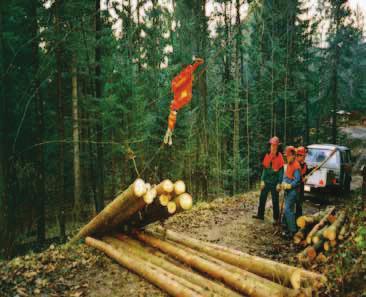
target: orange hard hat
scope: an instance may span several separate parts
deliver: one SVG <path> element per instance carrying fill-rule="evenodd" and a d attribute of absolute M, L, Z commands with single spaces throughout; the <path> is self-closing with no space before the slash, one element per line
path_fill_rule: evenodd
<path fill-rule="evenodd" d="M 287 156 L 291 155 L 295 155 L 296 153 L 296 148 L 293 146 L 287 146 L 285 151 L 286 155 Z"/>
<path fill-rule="evenodd" d="M 271 144 L 279 145 L 280 143 L 279 138 L 276 136 L 275 136 L 273 137 L 269 140 L 270 145 Z"/>
<path fill-rule="evenodd" d="M 296 150 L 296 154 L 301 156 L 305 156 L 306 154 L 306 148 L 302 146 L 298 147 Z"/>

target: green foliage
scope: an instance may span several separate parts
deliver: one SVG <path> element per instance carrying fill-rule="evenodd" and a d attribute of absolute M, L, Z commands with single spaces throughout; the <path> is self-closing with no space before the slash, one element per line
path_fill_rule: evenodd
<path fill-rule="evenodd" d="M 235 1 L 218 0 L 210 17 L 205 9 L 206 1 L 173 1 L 168 5 L 160 1 L 136 1 L 139 8 L 125 0 L 122 6 L 115 1 L 109 1 L 109 10 L 95 12 L 95 1 L 51 1 L 47 7 L 39 0 L 26 1 L 14 0 L 1 3 L 0 58 L 1 81 L 0 90 L 2 99 L 0 139 L 4 149 L 1 153 L 0 166 L 7 174 L 2 176 L 2 192 L 9 192 L 11 200 L 1 199 L 0 205 L 8 205 L 12 211 L 19 209 L 18 227 L 13 232 L 21 233 L 25 224 L 34 228 L 36 217 L 27 213 L 27 206 L 37 195 L 39 185 L 30 179 L 40 168 L 37 158 L 38 148 L 42 146 L 45 165 L 46 212 L 54 224 L 58 208 L 63 205 L 70 210 L 73 206 L 73 168 L 71 67 L 75 65 L 77 69 L 82 187 L 82 201 L 90 207 L 96 194 L 96 170 L 97 147 L 103 145 L 105 197 L 109 198 L 132 182 L 139 174 L 146 180 L 154 183 L 164 178 L 184 179 L 195 196 L 203 198 L 220 193 L 234 194 L 233 182 L 238 184 L 236 192 L 244 191 L 254 184 L 261 172 L 261 159 L 270 137 L 276 133 L 284 144 L 304 144 L 319 141 L 328 141 L 329 133 L 331 71 L 327 65 L 333 61 L 338 47 L 339 64 L 337 70 L 339 108 L 351 110 L 364 108 L 365 89 L 365 48 L 357 15 L 342 6 L 338 29 L 332 25 L 326 34 L 327 42 L 325 47 L 319 38 L 320 24 L 334 18 L 338 1 L 326 1 L 320 7 L 319 17 L 308 19 L 304 17 L 310 9 L 305 1 L 252 0 L 246 16 L 242 12 L 240 25 L 235 23 Z M 167 127 L 167 119 L 172 98 L 170 80 L 192 61 L 194 56 L 202 56 L 206 62 L 195 74 L 192 103 L 179 111 L 172 147 L 162 147 L 162 139 Z M 101 46 L 101 78 L 103 89 L 101 100 L 96 100 L 95 87 L 95 47 Z M 239 159 L 234 156 L 234 107 L 237 102 L 239 106 Z M 45 126 L 42 145 L 37 142 L 40 135 L 35 98 L 41 98 Z M 101 13 L 102 30 L 98 45 L 95 34 L 95 14 Z M 64 169 L 64 201 L 59 201 L 60 179 L 57 173 L 61 165 Z M 58 117 L 63 109 L 62 120 L 65 126 L 65 139 L 60 139 Z M 62 107 L 57 100 L 57 74 L 60 70 Z M 96 132 L 100 126 L 104 128 L 102 143 L 97 143 Z M 62 142 L 65 150 L 64 164 L 60 164 L 60 146 Z M 34 48 L 34 39 L 39 45 L 37 54 Z M 56 62 L 59 54 L 61 66 Z M 312 127 L 315 133 L 307 133 Z"/>

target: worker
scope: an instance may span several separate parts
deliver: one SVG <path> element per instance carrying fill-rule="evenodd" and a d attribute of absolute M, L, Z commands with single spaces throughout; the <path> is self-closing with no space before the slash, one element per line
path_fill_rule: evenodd
<path fill-rule="evenodd" d="M 284 220 L 287 226 L 287 230 L 286 237 L 292 238 L 297 231 L 295 215 L 295 206 L 298 200 L 298 191 L 300 186 L 301 178 L 301 169 L 300 165 L 296 159 L 296 149 L 292 146 L 288 146 L 285 152 L 287 161 L 287 165 L 285 171 L 281 188 L 285 191 L 285 199 Z"/>
<path fill-rule="evenodd" d="M 253 218 L 264 220 L 264 215 L 267 198 L 269 192 L 271 192 L 272 201 L 273 209 L 273 216 L 274 224 L 278 222 L 279 216 L 279 193 L 281 189 L 281 183 L 283 178 L 284 166 L 284 162 L 283 157 L 279 149 L 280 141 L 278 137 L 274 136 L 269 141 L 270 147 L 269 151 L 265 156 L 262 162 L 263 169 L 261 177 L 261 181 L 260 186 L 261 191 L 259 199 L 259 205 L 257 215 L 253 216 Z"/>
<path fill-rule="evenodd" d="M 299 190 L 299 194 L 298 201 L 296 204 L 296 218 L 297 218 L 303 214 L 302 209 L 302 205 L 304 201 L 304 193 L 305 177 L 308 172 L 307 164 L 306 164 L 305 160 L 307 152 L 306 148 L 302 146 L 301 146 L 296 149 L 296 159 L 300 165 L 301 179 Z"/>

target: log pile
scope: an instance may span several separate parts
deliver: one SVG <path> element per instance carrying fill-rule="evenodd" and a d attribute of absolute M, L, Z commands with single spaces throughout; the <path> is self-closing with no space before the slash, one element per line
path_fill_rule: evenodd
<path fill-rule="evenodd" d="M 137 179 L 136 181 L 120 194 L 75 235 L 68 244 L 72 244 L 81 239 L 92 235 L 96 236 L 109 233 L 113 230 L 129 230 L 143 227 L 151 223 L 159 221 L 162 222 L 171 216 L 177 213 L 191 208 L 193 201 L 191 196 L 186 191 L 186 187 L 184 182 L 179 180 L 174 183 L 167 179 L 158 184 L 152 186 L 141 179 Z"/>
<path fill-rule="evenodd" d="M 157 185 L 146 184 L 143 180 L 138 179 L 126 190 L 120 194 L 74 236 L 69 244 L 85 237 L 86 244 L 101 251 L 128 269 L 144 278 L 172 296 L 215 297 L 237 297 L 242 296 L 265 297 L 269 296 L 280 297 L 291 297 L 310 296 L 326 283 L 326 277 L 322 275 L 299 268 L 258 257 L 222 246 L 201 241 L 180 233 L 164 229 L 162 224 L 151 231 L 141 231 L 142 228 L 153 222 L 162 222 L 170 216 L 182 211 L 189 210 L 192 206 L 192 197 L 186 191 L 186 187 L 183 181 L 175 181 L 165 180 Z M 321 238 L 326 235 L 331 238 L 346 233 L 342 225 L 345 216 L 339 215 L 331 226 L 325 230 L 324 217 L 318 216 L 322 218 L 307 219 L 304 228 L 308 228 L 309 222 L 320 224 L 316 231 L 310 230 Z M 328 220 L 333 213 L 327 213 Z"/>
<path fill-rule="evenodd" d="M 99 239 L 87 237 L 86 244 L 100 250 L 125 267 L 149 281 L 172 296 L 198 296 L 231 297 L 248 296 L 261 297 L 276 296 L 280 297 L 289 296 L 310 296 L 326 283 L 326 277 L 322 275 L 299 268 L 248 254 L 222 246 L 198 240 L 174 231 L 159 227 L 152 231 L 137 231 L 128 235 L 119 233 L 108 236 L 103 236 Z"/>
<path fill-rule="evenodd" d="M 338 243 L 346 238 L 349 229 L 347 217 L 345 212 L 341 210 L 337 211 L 334 206 L 326 211 L 317 213 L 313 215 L 299 217 L 297 220 L 297 224 L 300 229 L 294 236 L 294 243 L 304 247 L 304 250 L 297 255 L 298 260 L 305 265 L 310 264 L 316 260 L 323 262 L 326 258 L 324 253 L 329 254 L 330 251 L 335 249 Z"/>

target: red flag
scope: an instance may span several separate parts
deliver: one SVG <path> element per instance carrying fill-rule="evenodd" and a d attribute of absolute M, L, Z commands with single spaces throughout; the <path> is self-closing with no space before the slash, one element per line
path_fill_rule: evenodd
<path fill-rule="evenodd" d="M 194 64 L 188 66 L 184 69 L 175 77 L 173 79 L 171 83 L 172 91 L 174 95 L 174 98 L 171 104 L 170 108 L 170 112 L 168 120 L 168 130 L 166 135 L 163 142 L 171 144 L 171 136 L 175 126 L 176 121 L 176 117 L 177 111 L 186 105 L 192 100 L 192 96 L 193 73 L 197 68 L 197 67 L 203 63 L 203 59 L 196 59 Z"/>

